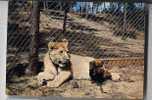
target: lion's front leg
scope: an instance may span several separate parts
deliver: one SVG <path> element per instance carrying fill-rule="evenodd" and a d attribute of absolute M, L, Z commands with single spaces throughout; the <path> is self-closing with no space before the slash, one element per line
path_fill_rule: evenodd
<path fill-rule="evenodd" d="M 61 71 L 55 78 L 53 81 L 49 81 L 47 84 L 48 87 L 59 87 L 62 83 L 63 85 L 63 81 L 64 82 L 68 79 L 70 78 L 71 74 L 71 72 L 69 71 Z"/>
<path fill-rule="evenodd" d="M 39 73 L 37 77 L 38 83 L 39 85 L 43 85 L 47 84 L 47 82 L 55 79 L 55 75 L 52 73 L 44 72 L 40 72 L 42 73 Z M 46 82 L 46 83 L 45 84 L 45 82 Z"/>

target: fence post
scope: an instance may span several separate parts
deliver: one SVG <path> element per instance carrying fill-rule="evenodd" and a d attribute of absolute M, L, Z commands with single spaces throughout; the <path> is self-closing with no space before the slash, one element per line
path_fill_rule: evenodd
<path fill-rule="evenodd" d="M 123 21 L 123 32 L 122 39 L 126 40 L 125 39 L 128 37 L 126 36 L 124 35 L 126 35 L 126 31 L 127 25 L 126 26 L 127 22 L 127 6 L 126 8 L 127 4 L 128 3 L 124 2 L 124 7 L 123 14 L 124 12 Z"/>
<path fill-rule="evenodd" d="M 26 73 L 34 75 L 37 73 L 38 59 L 38 41 L 39 27 L 40 12 L 39 3 L 40 3 L 39 0 L 33 0 L 32 4 L 33 6 L 32 11 L 32 15 L 31 19 L 32 18 L 31 37 L 30 52 L 29 62 L 30 62 L 28 70 L 29 72 Z"/>
<path fill-rule="evenodd" d="M 128 3 L 124 2 L 124 6 L 123 13 L 124 13 L 123 20 L 123 33 L 122 38 L 124 41 L 127 37 L 126 31 L 128 30 L 126 30 L 127 26 L 127 4 Z"/>

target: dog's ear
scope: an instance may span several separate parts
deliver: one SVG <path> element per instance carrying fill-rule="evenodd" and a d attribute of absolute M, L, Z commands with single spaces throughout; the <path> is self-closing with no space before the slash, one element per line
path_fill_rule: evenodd
<path fill-rule="evenodd" d="M 48 48 L 49 50 L 53 50 L 55 43 L 51 41 L 51 42 L 48 43 Z"/>
<path fill-rule="evenodd" d="M 103 67 L 103 61 L 100 59 L 96 59 L 95 62 L 96 67 Z"/>
<path fill-rule="evenodd" d="M 62 39 L 62 43 L 63 42 L 65 47 L 68 48 L 69 42 L 67 39 Z"/>

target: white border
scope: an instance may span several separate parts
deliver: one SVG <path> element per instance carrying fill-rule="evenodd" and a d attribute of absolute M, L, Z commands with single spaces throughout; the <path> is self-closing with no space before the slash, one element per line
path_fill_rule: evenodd
<path fill-rule="evenodd" d="M 0 1 L 0 99 L 2 100 L 6 98 L 5 94 L 5 90 L 6 82 L 5 83 L 6 77 L 6 47 L 7 45 L 6 40 L 7 42 L 6 38 L 7 40 L 6 36 L 7 38 L 7 23 L 8 7 L 8 2 L 6 1 Z"/>
<path fill-rule="evenodd" d="M 8 7 L 8 1 L 0 1 L 0 100 L 6 100 L 7 96 L 6 98 L 5 92 L 6 80 L 5 82 L 6 78 L 6 55 L 7 39 L 7 23 Z M 147 84 L 147 96 L 145 100 L 152 100 L 152 71 L 151 73 L 152 69 L 152 3 L 150 6 L 149 4 L 149 9 L 150 13 L 149 14 L 149 35 L 148 39 L 149 37 L 148 49 L 149 47 L 148 52 L 148 69 L 147 67 L 148 71 Z M 41 98 L 41 99 L 41 100 L 51 100 L 51 99 L 53 100 L 57 100 L 61 99 L 63 100 L 63 98 L 49 97 L 51 98 Z M 13 98 L 8 97 L 10 98 L 7 100 L 21 100 L 20 98 L 16 97 L 18 98 L 13 97 Z M 23 98 L 25 99 L 22 99 L 23 100 L 40 100 L 39 98 L 26 99 L 26 97 Z M 68 100 L 70 100 L 69 98 Z"/>
<path fill-rule="evenodd" d="M 149 4 L 149 30 L 148 45 L 148 64 L 147 68 L 148 66 L 147 71 L 148 69 L 147 73 L 148 71 L 147 84 L 147 98 L 146 96 L 147 100 L 152 100 L 152 4 Z"/>

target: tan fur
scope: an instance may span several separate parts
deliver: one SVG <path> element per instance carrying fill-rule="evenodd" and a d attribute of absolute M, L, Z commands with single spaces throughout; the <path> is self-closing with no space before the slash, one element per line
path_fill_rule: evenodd
<path fill-rule="evenodd" d="M 58 72 L 57 70 L 53 63 L 52 62 L 49 55 L 49 51 L 46 54 L 45 53 L 44 60 L 44 71 L 38 74 L 37 78 L 40 85 L 41 83 L 42 85 L 42 82 L 44 79 L 48 81 L 47 84 L 48 87 L 58 87 L 66 80 L 71 76 L 71 71 L 69 70 L 64 70 L 58 69 Z M 64 42 L 50 42 L 48 45 L 49 50 L 51 49 L 53 53 L 54 52 L 57 53 L 61 50 L 64 50 L 66 53 L 68 49 L 68 42 L 66 41 L 62 41 Z"/>
<path fill-rule="evenodd" d="M 71 65 L 73 73 L 73 78 L 76 79 L 90 79 L 89 72 L 89 65 L 90 67 L 89 63 L 95 59 L 91 57 L 89 57 L 83 56 L 71 54 L 71 58 L 72 66 Z"/>
<path fill-rule="evenodd" d="M 64 48 L 67 52 L 68 50 L 68 40 L 66 39 L 62 39 L 62 41 L 60 42 L 49 42 L 48 44 L 48 48 L 49 50 L 52 49 Z"/>

